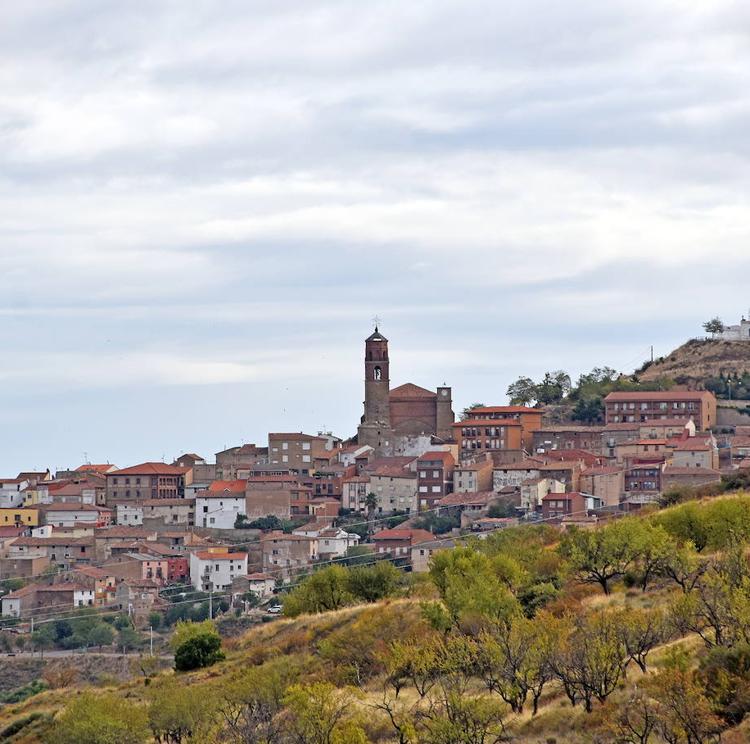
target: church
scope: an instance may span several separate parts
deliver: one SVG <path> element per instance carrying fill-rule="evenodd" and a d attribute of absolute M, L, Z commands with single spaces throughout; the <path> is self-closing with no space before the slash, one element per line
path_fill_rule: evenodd
<path fill-rule="evenodd" d="M 455 420 L 452 404 L 452 392 L 450 387 L 440 386 L 434 392 L 409 382 L 390 390 L 388 339 L 381 334 L 376 326 L 374 332 L 365 341 L 365 391 L 364 412 L 358 430 L 358 443 L 372 446 L 380 455 L 419 455 L 436 440 L 449 441 L 452 436 L 451 426 Z"/>

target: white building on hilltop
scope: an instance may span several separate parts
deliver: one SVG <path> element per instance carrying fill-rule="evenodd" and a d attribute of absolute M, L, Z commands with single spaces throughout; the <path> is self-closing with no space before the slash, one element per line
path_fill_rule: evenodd
<path fill-rule="evenodd" d="M 719 336 L 722 340 L 739 341 L 750 341 L 750 321 L 743 316 L 739 324 L 737 325 L 726 326 L 723 332 Z"/>

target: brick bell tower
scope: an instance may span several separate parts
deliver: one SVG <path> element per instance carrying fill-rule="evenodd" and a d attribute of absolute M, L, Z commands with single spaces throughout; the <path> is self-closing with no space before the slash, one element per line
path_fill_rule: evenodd
<path fill-rule="evenodd" d="M 391 444 L 389 389 L 389 368 L 388 341 L 379 331 L 376 324 L 374 332 L 365 340 L 365 392 L 364 411 L 358 431 L 358 442 L 382 451 Z"/>

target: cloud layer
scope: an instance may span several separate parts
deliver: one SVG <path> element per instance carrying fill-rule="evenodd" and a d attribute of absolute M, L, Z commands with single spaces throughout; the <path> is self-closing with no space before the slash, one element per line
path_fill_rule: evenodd
<path fill-rule="evenodd" d="M 83 454 L 120 463 L 195 449 L 206 455 L 239 440 L 262 440 L 268 430 L 332 428 L 342 435 L 352 434 L 361 411 L 361 343 L 376 312 L 392 342 L 394 382 L 453 383 L 457 403 L 503 401 L 506 385 L 516 376 L 565 366 L 574 374 L 599 363 L 625 368 L 640 363 L 652 342 L 662 352 L 700 330 L 700 321 L 718 312 L 730 320 L 747 310 L 750 99 L 747 93 L 749 11 L 740 2 L 682 3 L 675 0 L 595 2 L 386 1 L 127 3 L 53 0 L 8 6 L 0 32 L 0 297 L 2 467 L 9 474 L 33 466 L 77 464 Z"/>

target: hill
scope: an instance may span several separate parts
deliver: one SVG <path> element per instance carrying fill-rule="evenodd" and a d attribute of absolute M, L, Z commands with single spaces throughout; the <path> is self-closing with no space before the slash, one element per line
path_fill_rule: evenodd
<path fill-rule="evenodd" d="M 742 377 L 744 373 L 750 372 L 750 342 L 703 339 L 692 339 L 667 355 L 647 364 L 635 373 L 641 382 L 655 382 L 665 378 L 672 379 L 677 385 L 688 385 L 692 388 L 705 386 L 707 381 L 729 375 Z"/>
<path fill-rule="evenodd" d="M 565 533 L 542 524 L 503 530 L 466 546 L 435 554 L 431 574 L 403 575 L 388 597 L 368 603 L 357 602 L 355 588 L 374 590 L 379 575 L 365 568 L 324 567 L 293 589 L 284 606 L 299 609 L 306 603 L 330 610 L 275 620 L 223 642 L 226 659 L 208 667 L 180 673 L 143 669 L 128 681 L 101 680 L 94 689 L 68 681 L 49 682 L 51 688 L 0 708 L 0 741 L 111 744 L 246 742 L 283 744 L 496 744 L 504 740 L 528 744 L 601 744 L 606 741 L 679 742 L 747 742 L 750 729 L 750 573 L 750 496 L 725 495 L 609 522 L 595 530 Z"/>

